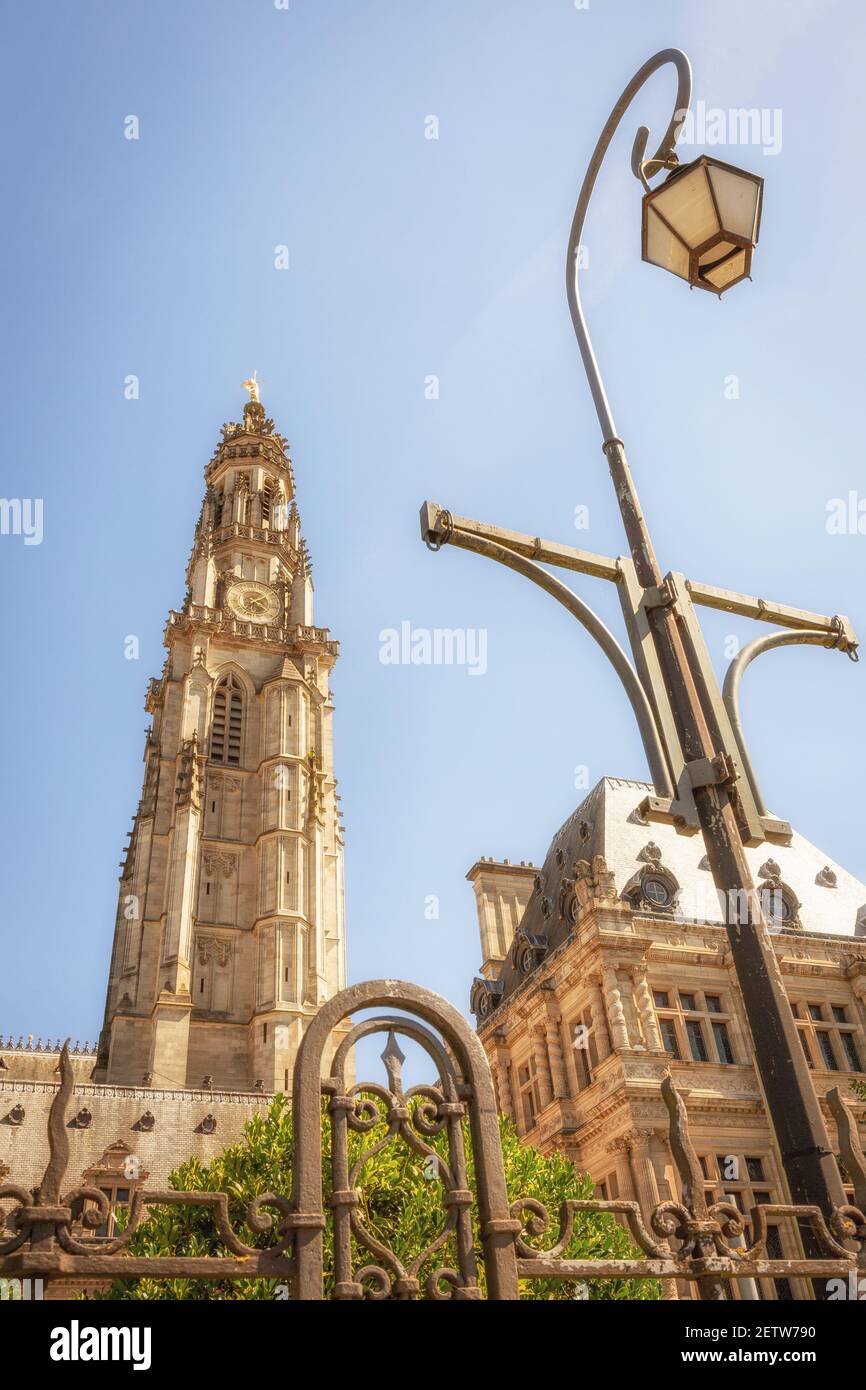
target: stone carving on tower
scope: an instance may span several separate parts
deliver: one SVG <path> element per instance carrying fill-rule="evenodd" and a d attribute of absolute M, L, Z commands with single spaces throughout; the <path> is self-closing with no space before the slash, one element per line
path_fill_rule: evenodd
<path fill-rule="evenodd" d="M 186 595 L 179 611 L 170 611 L 164 637 L 167 656 L 162 676 L 150 681 L 145 704 L 153 723 L 146 737 L 142 794 L 124 856 L 105 1014 L 93 1080 L 137 1086 L 149 1074 L 155 1087 L 192 1088 L 207 1074 L 221 1090 L 289 1090 L 294 1059 L 304 1028 L 321 1004 L 345 985 L 343 841 L 333 765 L 331 671 L 339 651 L 327 630 L 314 625 L 312 567 L 300 526 L 289 446 L 266 416 L 255 375 L 247 381 L 242 423 L 228 423 L 205 471 L 206 490 L 186 574 Z"/>

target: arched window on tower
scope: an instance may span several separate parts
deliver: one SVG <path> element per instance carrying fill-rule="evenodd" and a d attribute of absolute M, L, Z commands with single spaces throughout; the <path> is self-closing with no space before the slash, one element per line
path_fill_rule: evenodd
<path fill-rule="evenodd" d="M 262 525 L 270 525 L 272 521 L 274 500 L 275 496 L 275 486 L 272 479 L 266 478 L 263 483 L 261 495 L 261 513 Z"/>
<path fill-rule="evenodd" d="M 243 722 L 243 687 L 236 675 L 230 674 L 221 679 L 215 692 L 210 744 L 210 758 L 212 762 L 235 766 L 240 766 Z"/>

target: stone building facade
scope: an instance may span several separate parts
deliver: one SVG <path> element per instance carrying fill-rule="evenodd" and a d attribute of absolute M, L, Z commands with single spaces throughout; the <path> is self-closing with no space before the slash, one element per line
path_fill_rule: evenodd
<path fill-rule="evenodd" d="M 279 1090 L 288 1092 L 297 1048 L 308 1021 L 346 983 L 342 829 L 334 768 L 330 674 L 339 652 L 327 629 L 315 626 L 311 564 L 297 509 L 292 463 L 285 441 L 266 414 L 253 379 L 241 423 L 228 423 L 205 471 L 205 495 L 186 572 L 186 597 L 165 625 L 165 669 L 148 686 L 143 788 L 123 859 L 104 1020 L 95 1054 L 79 1047 L 73 1056 L 83 1114 L 73 1127 L 69 1179 L 96 1172 L 127 1201 L 130 1183 L 116 1179 L 130 1153 L 152 1186 L 161 1186 L 173 1166 L 194 1154 L 205 1160 L 241 1134 L 243 1122 Z M 25 1184 L 37 1183 L 47 1160 L 45 1117 L 56 1086 L 57 1048 L 0 1040 L 0 1163 Z"/>
<path fill-rule="evenodd" d="M 702 1164 L 708 1198 L 732 1200 L 746 1215 L 759 1203 L 788 1201 L 785 1178 L 769 1124 L 719 902 L 699 837 L 683 837 L 669 825 L 647 824 L 638 807 L 651 788 L 643 783 L 607 778 L 600 782 L 556 834 L 542 868 L 481 859 L 468 872 L 476 893 L 483 965 L 470 996 L 481 1039 L 494 1072 L 501 1110 L 512 1116 L 523 1139 L 544 1151 L 560 1150 L 594 1178 L 599 1196 L 637 1200 L 646 1219 L 658 1201 L 679 1197 L 677 1177 L 668 1144 L 668 1117 L 658 1089 L 668 1068 L 687 1105 L 693 1142 Z M 818 1097 L 838 1084 L 864 1125 L 866 1110 L 849 1089 L 852 1078 L 864 1079 L 866 1051 L 866 887 L 795 833 L 789 843 L 745 850 L 773 918 L 771 935 Z M 758 1288 L 735 1288 L 734 1297 L 809 1297 L 805 1281 L 763 1281 Z M 772 1228 L 771 1246 L 781 1258 L 799 1255 L 797 1234 L 784 1220 Z M 821 1102 L 832 1143 L 836 1132 L 827 1102 Z"/>

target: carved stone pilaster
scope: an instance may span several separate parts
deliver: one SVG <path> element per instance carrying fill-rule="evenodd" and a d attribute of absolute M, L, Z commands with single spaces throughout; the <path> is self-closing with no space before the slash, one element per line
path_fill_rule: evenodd
<path fill-rule="evenodd" d="M 612 1046 L 614 1050 L 627 1050 L 630 1046 L 627 1024 L 619 982 L 614 967 L 610 965 L 605 965 L 602 972 L 603 989 Z"/>
<path fill-rule="evenodd" d="M 631 1167 L 635 1188 L 644 1219 L 649 1224 L 653 1210 L 660 1200 L 657 1178 L 652 1156 L 652 1147 L 654 1136 L 653 1131 L 639 1130 L 629 1136 Z"/>
<path fill-rule="evenodd" d="M 532 1030 L 531 1038 L 534 1058 L 536 1065 L 536 1075 L 538 1087 L 540 1107 L 544 1110 L 553 1098 L 553 1089 L 544 1026 L 537 1023 Z"/>
<path fill-rule="evenodd" d="M 552 987 L 544 986 L 545 994 L 545 1031 L 553 1094 L 555 1098 L 565 1098 L 570 1094 L 567 1077 L 563 1050 L 561 1029 L 562 1019 L 561 1011 L 555 994 Z"/>
<path fill-rule="evenodd" d="M 595 1043 L 597 1056 L 600 1063 L 611 1053 L 611 1041 L 606 1018 L 604 1002 L 601 986 L 601 976 L 591 976 L 588 982 L 592 1021 L 592 1037 Z"/>
<path fill-rule="evenodd" d="M 645 1041 L 647 1048 L 653 1051 L 663 1051 L 664 1048 L 648 982 L 646 965 L 643 961 L 633 965 L 632 972 L 636 1004 Z"/>
<path fill-rule="evenodd" d="M 626 1138 L 621 1137 L 612 1141 L 607 1145 L 607 1149 L 613 1157 L 617 1184 L 618 1196 L 625 1200 L 635 1200 L 635 1188 L 629 1160 L 629 1144 Z"/>
<path fill-rule="evenodd" d="M 507 1115 L 516 1118 L 511 1077 L 512 1064 L 508 1048 L 501 1036 L 497 1034 L 495 1040 L 496 1044 L 495 1061 L 496 1076 L 498 1087 L 500 1110 Z"/>

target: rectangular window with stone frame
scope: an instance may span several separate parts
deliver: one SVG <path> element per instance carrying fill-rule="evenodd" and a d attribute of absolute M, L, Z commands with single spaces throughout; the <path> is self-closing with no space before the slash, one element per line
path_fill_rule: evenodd
<path fill-rule="evenodd" d="M 859 1036 L 859 1029 L 849 1004 L 818 999 L 800 998 L 790 999 L 791 1008 L 807 1061 L 812 1070 L 863 1072 L 862 1058 L 864 1054 Z"/>
<path fill-rule="evenodd" d="M 571 1021 L 569 1028 L 579 1090 L 584 1090 L 592 1084 L 594 1077 L 594 1070 L 598 1063 L 597 1047 L 593 1034 L 592 1010 L 585 1009 Z"/>
<path fill-rule="evenodd" d="M 662 1041 L 666 1051 L 677 1061 L 716 1062 L 722 1065 L 735 1065 L 736 1059 L 730 1033 L 731 1016 L 725 995 L 718 991 L 684 990 L 655 985 L 650 986 Z"/>
<path fill-rule="evenodd" d="M 520 1107 L 525 1133 L 535 1128 L 536 1116 L 540 1108 L 537 1082 L 536 1077 L 536 1064 L 534 1058 L 529 1058 L 525 1064 L 518 1066 L 518 1086 L 520 1101 Z"/>
<path fill-rule="evenodd" d="M 752 1215 L 757 1206 L 781 1202 L 780 1187 L 775 1176 L 775 1165 L 770 1155 L 740 1152 L 726 1153 L 715 1152 L 698 1155 L 704 1178 L 704 1192 L 708 1207 L 722 1201 L 734 1205 L 744 1218 L 743 1241 L 748 1246 L 754 1239 Z M 788 1259 L 803 1258 L 796 1232 L 789 1222 L 783 1218 L 768 1224 L 767 1245 L 767 1259 Z M 760 1299 L 784 1301 L 808 1296 L 806 1287 L 799 1288 L 802 1281 L 791 1282 L 788 1278 L 770 1279 L 755 1280 Z M 728 1298 L 737 1299 L 744 1297 L 735 1281 L 730 1281 Z"/>

